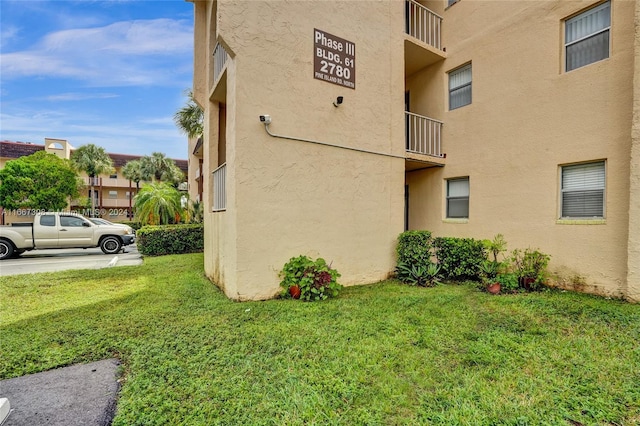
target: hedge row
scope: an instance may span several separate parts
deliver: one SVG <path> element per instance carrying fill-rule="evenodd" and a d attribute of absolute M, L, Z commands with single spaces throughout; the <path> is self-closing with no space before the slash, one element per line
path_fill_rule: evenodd
<path fill-rule="evenodd" d="M 181 224 L 179 225 L 145 226 L 136 232 L 136 237 L 138 250 L 141 254 L 151 256 L 200 252 L 204 250 L 204 224 Z"/>
<path fill-rule="evenodd" d="M 398 265 L 402 264 L 426 267 L 434 258 L 440 266 L 440 272 L 444 278 L 451 280 L 479 280 L 480 266 L 487 257 L 482 241 L 469 238 L 461 238 L 443 237 L 433 238 L 430 231 L 407 231 L 399 235 L 398 244 L 396 249 Z"/>

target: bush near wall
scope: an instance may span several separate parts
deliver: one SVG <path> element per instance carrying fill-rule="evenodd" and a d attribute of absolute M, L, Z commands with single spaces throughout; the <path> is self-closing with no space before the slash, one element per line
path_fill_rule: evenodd
<path fill-rule="evenodd" d="M 404 264 L 420 266 L 427 265 L 431 262 L 431 255 L 433 242 L 432 239 L 432 235 L 430 231 L 423 230 L 419 231 L 416 230 L 412 231 L 406 231 L 400 234 L 398 238 L 398 244 L 396 250 L 398 264 Z"/>
<path fill-rule="evenodd" d="M 472 280 L 479 280 L 480 265 L 488 258 L 483 241 L 467 238 L 439 237 L 434 239 L 430 231 L 423 230 L 421 231 L 405 231 L 399 235 L 396 249 L 398 266 L 401 270 L 405 267 L 412 268 L 427 268 L 432 262 L 432 254 L 436 257 L 440 269 L 439 274 L 446 279 L 455 281 Z"/>
<path fill-rule="evenodd" d="M 458 281 L 467 280 L 480 280 L 480 267 L 487 258 L 483 241 L 470 238 L 439 237 L 434 239 L 434 246 L 437 259 L 442 268 L 442 272 L 445 278 Z"/>
<path fill-rule="evenodd" d="M 204 224 L 182 224 L 179 225 L 145 226 L 136 232 L 136 237 L 138 250 L 141 254 L 150 256 L 202 252 L 204 249 Z"/>

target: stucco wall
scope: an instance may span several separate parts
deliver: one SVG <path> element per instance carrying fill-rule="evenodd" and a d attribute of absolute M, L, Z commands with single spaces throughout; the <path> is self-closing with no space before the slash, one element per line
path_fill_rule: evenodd
<path fill-rule="evenodd" d="M 408 81 L 410 92 L 420 92 L 423 79 L 439 72 L 444 100 L 444 150 L 447 155 L 446 167 L 407 174 L 410 187 L 410 224 L 413 229 L 429 229 L 439 236 L 464 236 L 487 238 L 503 232 L 511 248 L 536 247 L 552 256 L 551 267 L 562 285 L 614 296 L 623 295 L 627 278 L 627 246 L 630 202 L 629 163 L 633 69 L 634 1 L 612 1 L 611 58 L 566 73 L 563 69 L 562 20 L 593 3 L 588 1 L 546 2 L 462 1 L 445 10 L 443 42 L 447 49 L 447 59 Z M 559 221 L 559 165 L 606 158 L 606 220 L 600 224 L 568 224 Z M 445 220 L 446 178 L 470 176 L 470 218 L 464 223 Z M 472 63 L 472 104 L 449 112 L 447 103 L 448 84 L 446 72 L 468 62 Z M 433 110 L 434 97 L 412 96 L 412 109 Z"/>
<path fill-rule="evenodd" d="M 393 246 L 403 226 L 402 208 L 404 164 L 403 159 L 270 137 L 258 119 L 260 114 L 271 114 L 273 133 L 400 156 L 404 148 L 402 35 L 403 27 L 403 2 L 368 2 L 366 12 L 358 2 L 222 2 L 218 4 L 218 35 L 233 53 L 233 73 L 227 72 L 227 91 L 235 90 L 235 103 L 227 102 L 227 211 L 212 216 L 233 216 L 236 226 L 235 238 L 237 261 L 234 280 L 226 273 L 224 287 L 227 295 L 236 299 L 262 299 L 274 296 L 279 290 L 278 272 L 289 258 L 302 254 L 324 258 L 340 271 L 343 284 L 367 283 L 387 277 L 394 265 Z M 356 90 L 313 79 L 314 27 L 356 43 Z M 336 108 L 333 103 L 337 96 L 344 96 L 344 103 Z M 236 281 L 235 289 L 229 287 L 228 280 Z"/>
<path fill-rule="evenodd" d="M 630 172 L 629 232 L 628 257 L 627 295 L 629 299 L 640 302 L 640 2 L 635 2 L 635 31 L 634 54 L 633 109 L 633 122 L 631 135 Z"/>

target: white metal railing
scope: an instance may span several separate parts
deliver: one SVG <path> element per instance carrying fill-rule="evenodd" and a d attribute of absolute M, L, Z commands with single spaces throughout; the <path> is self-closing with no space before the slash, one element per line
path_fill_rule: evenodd
<path fill-rule="evenodd" d="M 213 78 L 214 86 L 217 81 L 219 77 L 222 73 L 226 65 L 228 59 L 228 55 L 226 51 L 223 46 L 217 43 L 214 49 L 213 56 Z"/>
<path fill-rule="evenodd" d="M 226 162 L 216 169 L 213 173 L 213 185 L 214 189 L 213 198 L 213 211 L 219 211 L 226 210 Z"/>
<path fill-rule="evenodd" d="M 438 15 L 422 5 L 413 0 L 406 0 L 406 14 L 407 34 L 437 49 L 442 50 L 441 45 L 441 37 L 442 17 Z"/>
<path fill-rule="evenodd" d="M 409 112 L 405 112 L 406 120 L 406 150 L 410 152 L 439 157 L 444 157 L 442 150 L 442 122 Z"/>

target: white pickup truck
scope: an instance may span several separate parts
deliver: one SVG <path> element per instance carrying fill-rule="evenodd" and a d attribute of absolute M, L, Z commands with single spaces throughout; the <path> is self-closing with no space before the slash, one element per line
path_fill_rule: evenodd
<path fill-rule="evenodd" d="M 80 248 L 100 247 L 105 254 L 116 254 L 125 246 L 135 242 L 135 236 L 131 228 L 120 225 L 96 225 L 86 218 L 80 215 L 72 213 L 43 212 L 35 215 L 33 223 L 14 223 L 10 225 L 0 226 L 0 260 L 19 255 L 28 250 L 39 249 Z"/>

